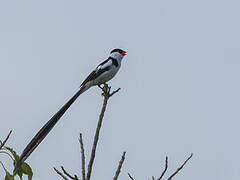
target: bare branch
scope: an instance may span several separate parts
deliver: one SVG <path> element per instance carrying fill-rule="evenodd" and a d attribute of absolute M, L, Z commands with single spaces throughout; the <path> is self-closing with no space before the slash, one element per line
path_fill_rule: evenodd
<path fill-rule="evenodd" d="M 101 112 L 99 116 L 99 118 L 95 134 L 90 158 L 88 166 L 88 168 L 86 180 L 90 180 L 92 169 L 93 164 L 95 157 L 96 149 L 99 137 L 100 130 L 101 128 L 102 122 L 106 108 L 108 100 L 113 94 L 110 93 L 111 87 L 110 87 L 105 83 L 103 87 L 99 86 L 99 88 L 101 88 L 103 92 L 102 95 L 104 96 L 104 100 Z M 116 93 L 115 91 L 114 95 Z"/>
<path fill-rule="evenodd" d="M 2 149 L 2 148 L 5 144 L 9 138 L 12 132 L 12 131 L 11 129 L 9 133 L 3 142 L 1 142 L 0 149 Z"/>
<path fill-rule="evenodd" d="M 68 180 L 66 176 L 64 175 L 54 167 L 54 169 L 58 175 L 59 174 L 64 180 Z"/>
<path fill-rule="evenodd" d="M 192 152 L 191 154 L 184 162 L 171 176 L 166 180 L 171 180 L 172 178 L 173 177 L 183 168 L 188 161 L 192 158 L 193 154 Z"/>
<path fill-rule="evenodd" d="M 121 171 L 121 168 L 125 159 L 125 156 L 126 152 L 123 152 L 121 159 L 119 162 L 119 164 L 117 170 L 113 179 L 113 180 L 117 180 L 119 175 Z"/>
<path fill-rule="evenodd" d="M 128 175 L 131 180 L 135 180 L 134 179 L 130 174 L 129 172 Z"/>
<path fill-rule="evenodd" d="M 154 176 L 152 176 L 152 180 L 155 180 Z"/>
<path fill-rule="evenodd" d="M 86 179 L 85 172 L 85 155 L 83 141 L 82 134 L 80 133 L 79 141 L 81 150 L 81 155 L 82 169 L 82 180 L 85 180 Z"/>
<path fill-rule="evenodd" d="M 168 166 L 168 157 L 166 155 L 165 164 L 165 168 L 161 175 L 157 180 L 161 180 L 167 170 Z"/>
<path fill-rule="evenodd" d="M 88 170 L 86 180 L 90 180 L 91 173 L 93 164 L 95 157 L 96 149 L 99 137 L 100 130 L 102 123 L 103 118 L 107 103 L 108 98 L 104 97 L 104 101 L 101 113 L 99 117 L 99 119 L 96 131 L 95 133 L 93 145 L 91 153 L 90 160 L 88 166 Z"/>
<path fill-rule="evenodd" d="M 73 180 L 79 180 L 77 179 L 79 178 L 76 179 L 76 174 L 74 177 L 69 174 L 64 168 L 62 165 L 61 168 L 65 175 L 66 175 Z"/>

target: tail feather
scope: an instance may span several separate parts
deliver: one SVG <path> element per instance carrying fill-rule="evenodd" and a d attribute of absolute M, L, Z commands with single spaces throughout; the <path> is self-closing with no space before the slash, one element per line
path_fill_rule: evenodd
<path fill-rule="evenodd" d="M 34 150 L 42 141 L 47 135 L 66 111 L 79 96 L 81 94 L 89 88 L 90 87 L 81 87 L 68 102 L 64 105 L 62 107 L 49 121 L 45 124 L 33 138 L 23 151 L 18 161 L 15 166 L 15 170 L 22 165 L 22 164 L 30 155 Z"/>

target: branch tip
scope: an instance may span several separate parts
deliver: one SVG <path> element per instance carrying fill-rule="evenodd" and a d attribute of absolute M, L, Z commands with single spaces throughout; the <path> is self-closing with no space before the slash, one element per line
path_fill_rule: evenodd
<path fill-rule="evenodd" d="M 66 176 L 64 175 L 58 170 L 54 167 L 53 169 L 54 169 L 56 173 L 60 175 L 64 180 L 68 180 Z"/>
<path fill-rule="evenodd" d="M 130 174 L 129 172 L 128 175 L 131 180 L 135 180 L 134 179 Z"/>
<path fill-rule="evenodd" d="M 120 159 L 119 164 L 114 177 L 113 180 L 117 180 L 119 175 L 121 171 L 122 166 L 125 159 L 125 155 L 127 153 L 124 151 L 122 155 L 121 160 Z"/>
<path fill-rule="evenodd" d="M 11 129 L 7 136 L 3 142 L 1 142 L 0 149 L 5 145 L 10 136 L 12 132 L 12 131 Z"/>
<path fill-rule="evenodd" d="M 165 174 L 168 168 L 168 157 L 166 155 L 165 162 L 165 168 L 161 175 L 157 180 L 161 180 Z"/>
<path fill-rule="evenodd" d="M 192 158 L 193 154 L 192 152 L 191 154 L 184 162 L 171 176 L 166 180 L 171 180 L 177 173 L 178 175 L 178 173 L 185 165 L 191 158 Z"/>

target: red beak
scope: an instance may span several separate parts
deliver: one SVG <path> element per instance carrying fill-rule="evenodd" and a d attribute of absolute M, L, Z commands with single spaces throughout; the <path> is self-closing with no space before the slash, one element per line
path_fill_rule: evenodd
<path fill-rule="evenodd" d="M 122 54 L 124 56 L 128 53 L 125 51 L 123 51 Z"/>

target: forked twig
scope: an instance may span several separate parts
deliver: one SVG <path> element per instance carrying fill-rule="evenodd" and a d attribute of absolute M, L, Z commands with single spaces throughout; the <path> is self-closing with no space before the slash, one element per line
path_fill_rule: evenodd
<path fill-rule="evenodd" d="M 60 175 L 64 180 L 68 180 L 66 176 L 64 175 L 54 167 L 53 169 L 57 172 L 56 173 Z"/>
<path fill-rule="evenodd" d="M 72 176 L 65 170 L 63 166 L 61 166 L 61 168 L 63 172 L 62 174 L 59 170 L 54 167 L 54 169 L 57 173 L 58 174 L 65 180 L 69 180 L 68 179 L 67 177 L 68 177 L 73 180 L 78 180 L 78 177 L 76 175 Z"/>
<path fill-rule="evenodd" d="M 179 173 L 179 172 L 192 157 L 193 155 L 191 152 L 191 154 L 184 162 L 167 180 L 172 180 L 172 179 L 175 175 Z M 161 180 L 164 176 L 168 168 L 168 158 L 166 155 L 165 163 L 165 167 L 161 175 L 157 180 Z M 132 180 L 134 180 L 134 178 L 128 173 L 129 178 Z M 156 177 L 152 176 L 152 180 L 155 180 L 155 178 Z"/>
<path fill-rule="evenodd" d="M 61 168 L 65 175 L 67 175 L 70 179 L 75 180 L 78 180 L 78 178 L 76 179 L 76 174 L 74 177 L 69 174 L 64 168 L 62 165 Z"/>

